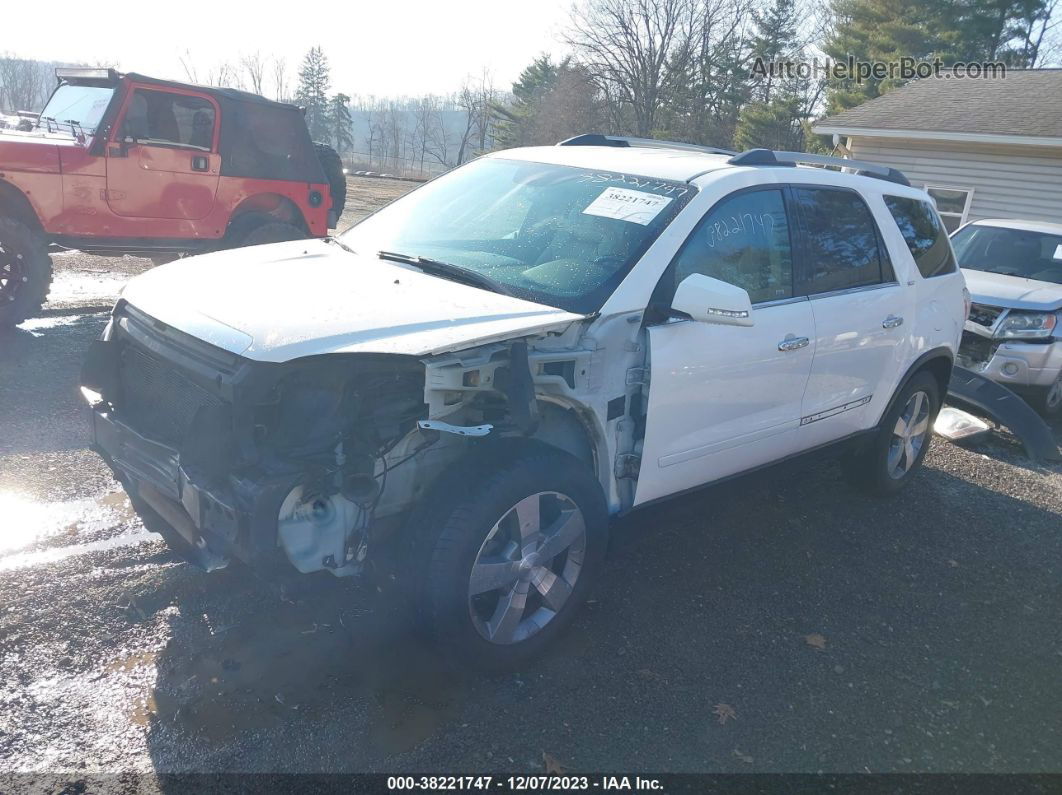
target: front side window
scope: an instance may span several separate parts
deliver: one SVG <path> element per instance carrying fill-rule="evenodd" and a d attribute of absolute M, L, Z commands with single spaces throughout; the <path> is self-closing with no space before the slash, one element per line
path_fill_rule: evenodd
<path fill-rule="evenodd" d="M 793 263 L 789 227 L 782 190 L 770 189 L 741 193 L 722 200 L 704 217 L 684 244 L 673 264 L 670 286 L 672 290 L 692 273 L 706 275 L 746 289 L 753 304 L 789 298 L 793 296 Z"/>
<path fill-rule="evenodd" d="M 902 235 L 922 276 L 927 278 L 955 272 L 956 264 L 948 239 L 946 231 L 933 207 L 927 202 L 904 197 L 885 196 L 884 200 Z"/>
<path fill-rule="evenodd" d="M 210 151 L 213 146 L 216 111 L 214 105 L 206 98 L 160 91 L 136 89 L 127 109 L 122 131 L 123 137 L 131 137 L 139 143 L 187 147 Z"/>
<path fill-rule="evenodd" d="M 964 227 L 952 239 L 959 267 L 969 269 L 1058 284 L 1062 284 L 1062 234 L 1054 234 L 1028 230 L 990 226 L 977 224 Z"/>
<path fill-rule="evenodd" d="M 852 191 L 817 187 L 795 187 L 793 191 L 805 229 L 807 241 L 806 269 L 800 280 L 799 290 L 801 294 L 811 295 L 877 284 L 892 280 L 891 268 L 882 252 L 873 216 L 862 198 Z"/>
<path fill-rule="evenodd" d="M 475 271 L 494 280 L 513 295 L 579 313 L 595 312 L 696 190 L 687 184 L 659 179 L 566 166 L 485 157 L 440 177 L 360 222 L 342 235 L 342 242 L 360 254 L 374 255 L 381 251 L 434 260 Z"/>

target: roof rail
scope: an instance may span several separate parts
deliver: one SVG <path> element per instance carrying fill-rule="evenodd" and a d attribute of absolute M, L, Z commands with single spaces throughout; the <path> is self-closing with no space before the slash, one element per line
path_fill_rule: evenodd
<path fill-rule="evenodd" d="M 558 142 L 557 146 L 591 146 L 636 147 L 681 150 L 687 151 L 712 154 L 737 155 L 735 151 L 714 147 L 678 142 L 633 137 L 605 135 L 593 133 L 580 135 Z"/>
<path fill-rule="evenodd" d="M 786 151 L 775 151 L 767 149 L 751 149 L 733 157 L 728 162 L 733 165 L 748 166 L 784 166 L 792 167 L 799 163 L 854 169 L 858 175 L 876 178 L 910 187 L 910 182 L 904 174 L 897 169 L 869 162 L 832 156 Z"/>

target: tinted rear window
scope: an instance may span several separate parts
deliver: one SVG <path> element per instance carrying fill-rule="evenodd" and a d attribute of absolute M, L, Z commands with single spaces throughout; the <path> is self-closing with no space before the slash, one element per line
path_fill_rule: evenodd
<path fill-rule="evenodd" d="M 893 279 L 891 267 L 880 245 L 876 226 L 869 208 L 858 194 L 847 190 L 798 187 L 794 192 L 807 235 L 807 271 L 803 276 L 800 292 L 810 295 L 877 284 Z"/>
<path fill-rule="evenodd" d="M 936 212 L 929 202 L 908 198 L 892 196 L 884 196 L 885 202 L 897 225 L 909 249 L 922 276 L 927 278 L 955 272 L 956 267 L 955 259 L 948 241 L 947 233 Z"/>

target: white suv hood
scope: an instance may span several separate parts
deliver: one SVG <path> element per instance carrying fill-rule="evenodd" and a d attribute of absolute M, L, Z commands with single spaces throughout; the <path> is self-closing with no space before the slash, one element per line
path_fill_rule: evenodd
<path fill-rule="evenodd" d="M 1018 277 L 973 270 L 963 269 L 965 280 L 974 302 L 1017 309 L 1049 311 L 1062 307 L 1062 285 Z"/>
<path fill-rule="evenodd" d="M 444 352 L 568 325 L 584 316 L 431 276 L 412 268 L 351 253 L 319 239 L 245 248 L 180 260 L 154 269 L 128 282 L 121 298 L 157 320 L 228 351 L 259 361 L 282 362 L 310 355 L 346 352 L 388 353 L 418 355 Z"/>

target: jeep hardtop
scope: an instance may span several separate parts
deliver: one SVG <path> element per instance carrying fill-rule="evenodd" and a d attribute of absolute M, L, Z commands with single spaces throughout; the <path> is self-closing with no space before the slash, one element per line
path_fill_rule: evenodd
<path fill-rule="evenodd" d="M 196 86 L 104 69 L 57 69 L 58 85 L 31 129 L 0 129 L 0 327 L 17 324 L 38 310 L 47 295 L 51 279 L 50 244 L 106 255 L 129 254 L 164 259 L 218 249 L 324 235 L 337 223 L 345 198 L 345 180 L 338 156 L 331 148 L 311 141 L 302 112 L 294 106 L 231 89 Z"/>
<path fill-rule="evenodd" d="M 361 576 L 383 549 L 398 550 L 423 624 L 448 654 L 468 664 L 493 667 L 517 663 L 547 644 L 569 621 L 603 567 L 609 517 L 825 446 L 847 457 L 846 475 L 874 493 L 893 493 L 909 481 L 924 459 L 963 328 L 967 301 L 946 233 L 929 196 L 891 169 L 844 160 L 755 149 L 742 155 L 675 144 L 584 135 L 558 146 L 509 150 L 484 156 L 406 195 L 334 239 L 223 252 L 156 269 L 131 281 L 85 365 L 83 386 L 92 405 L 95 442 L 147 525 L 206 570 L 240 561 L 271 577 L 293 572 Z M 860 172 L 796 166 L 798 159 Z"/>

